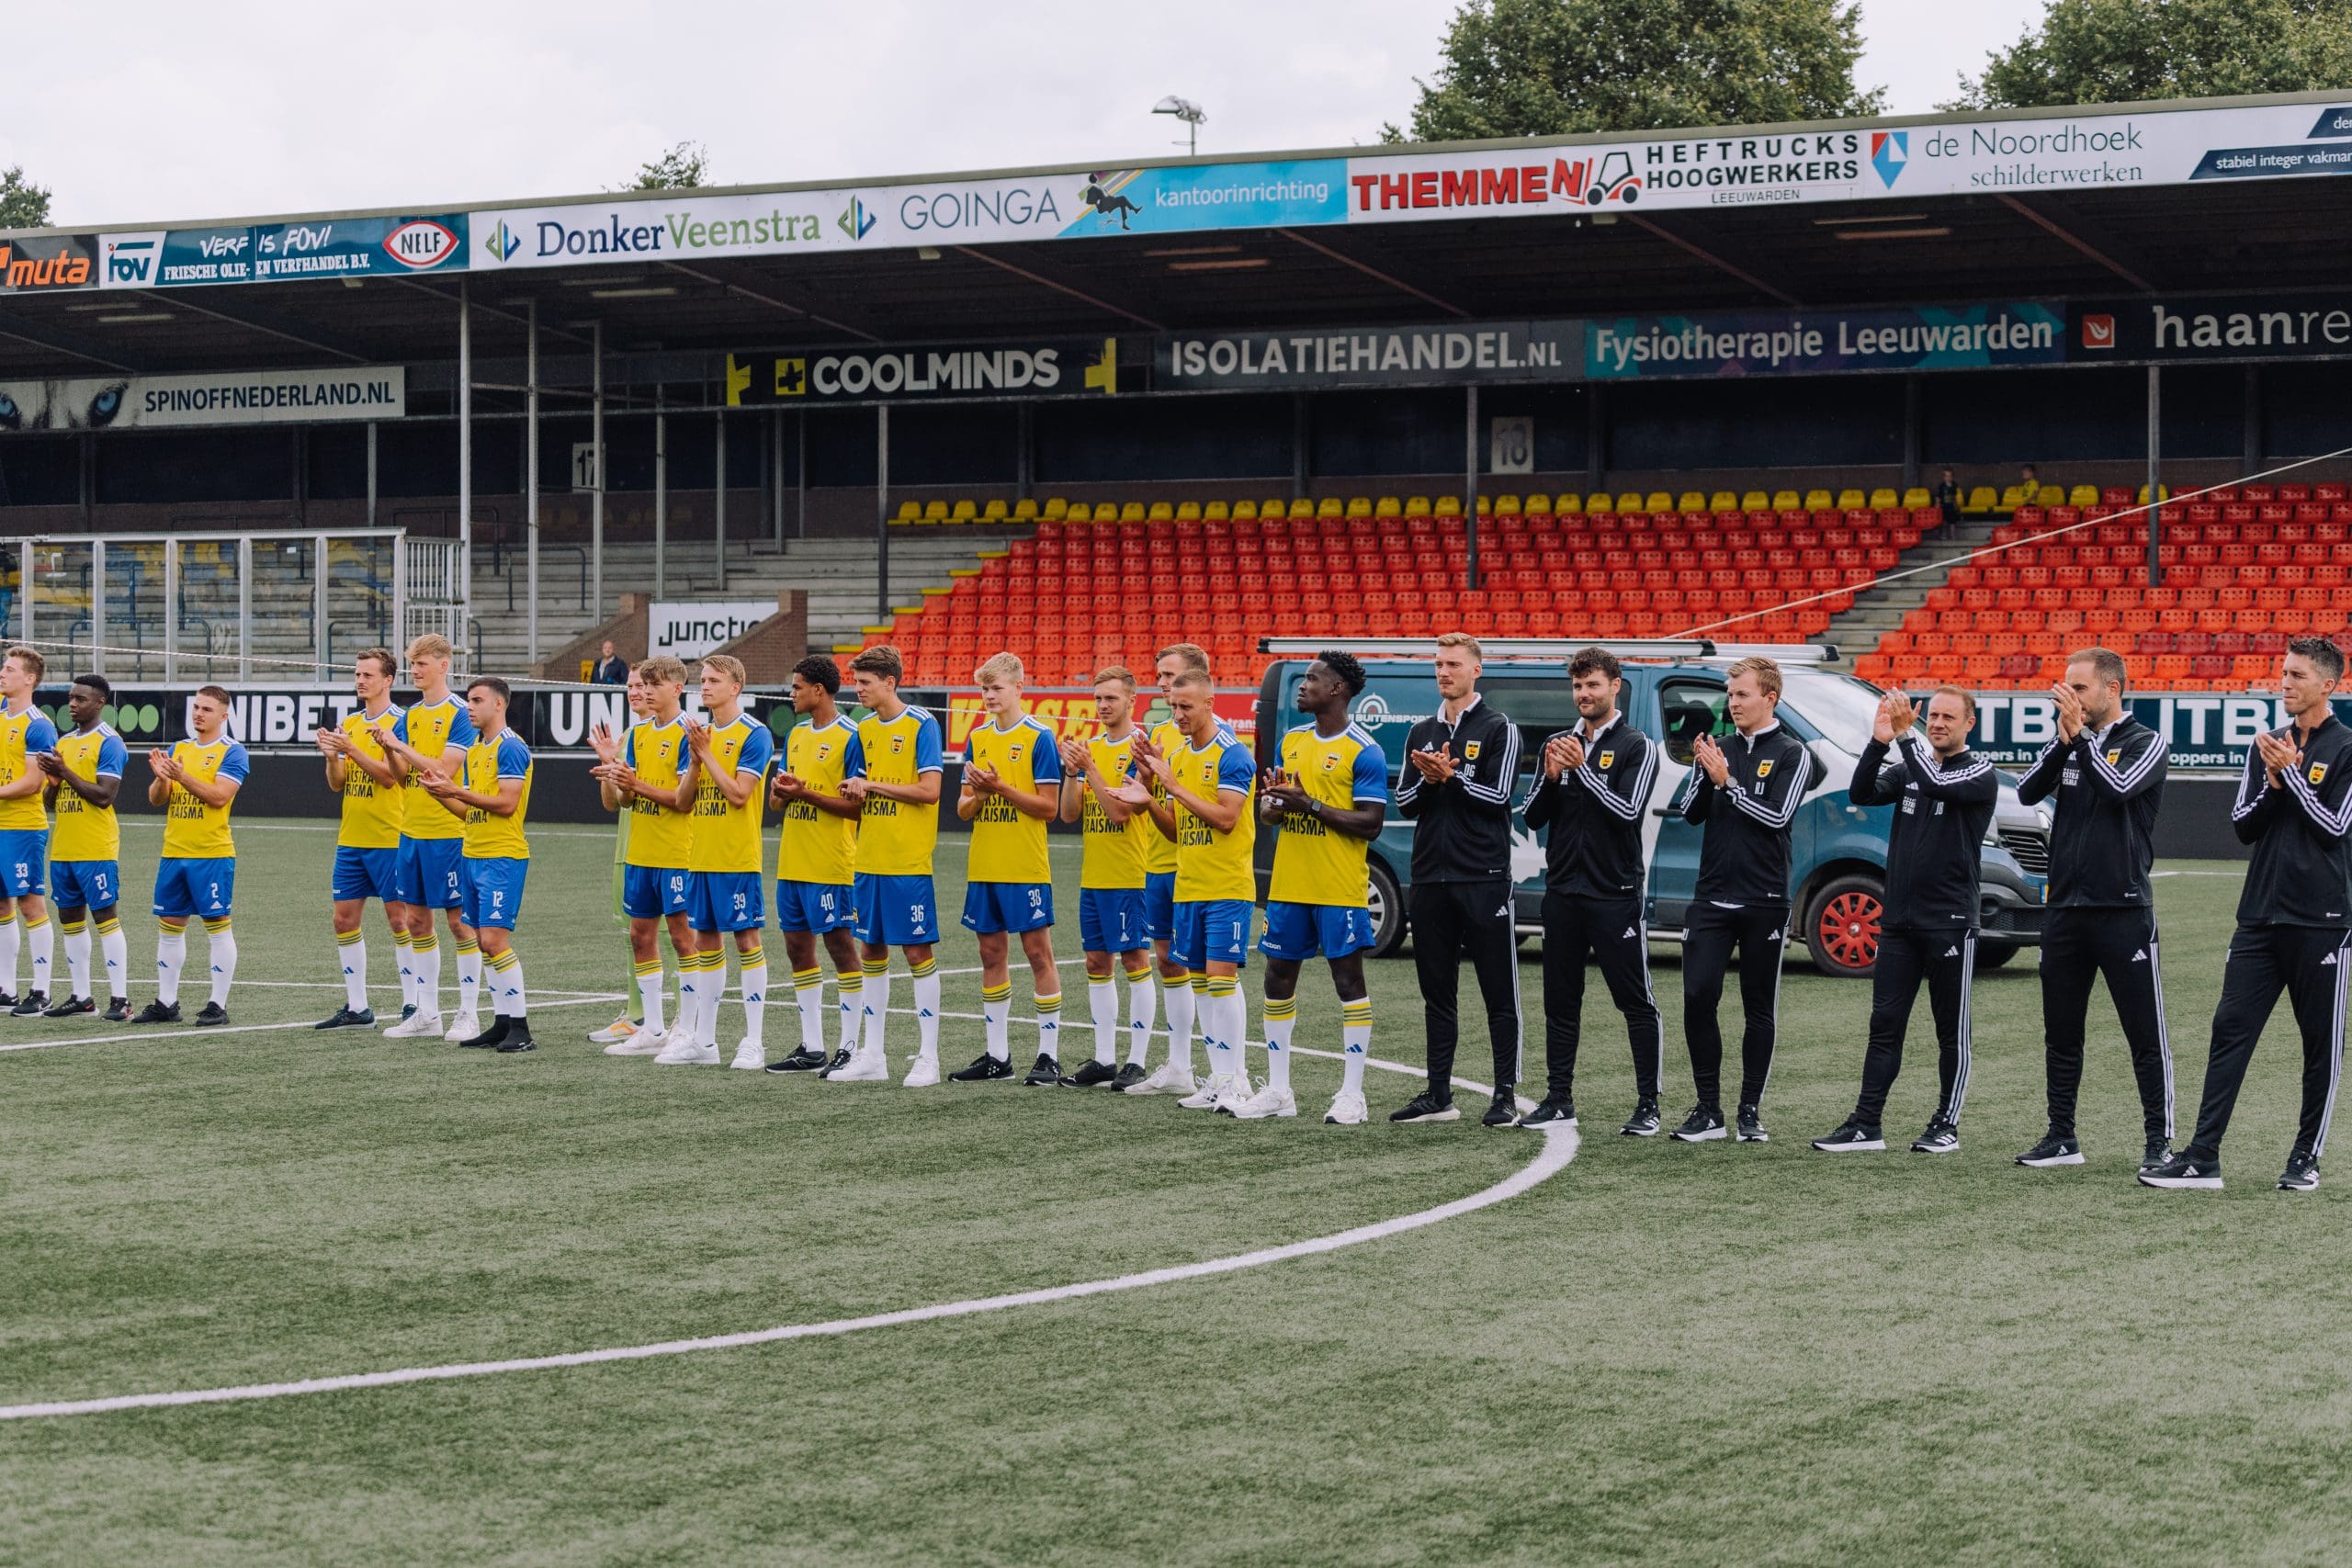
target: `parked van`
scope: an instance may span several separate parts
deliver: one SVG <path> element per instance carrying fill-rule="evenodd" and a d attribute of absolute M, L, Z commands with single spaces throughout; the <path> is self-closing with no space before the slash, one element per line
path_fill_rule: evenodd
<path fill-rule="evenodd" d="M 1823 973 L 1865 976 L 1875 962 L 1892 807 L 1857 807 L 1847 788 L 1871 730 L 1881 690 L 1854 677 L 1789 660 L 1778 719 L 1812 750 L 1826 772 L 1793 818 L 1792 894 L 1798 934 Z M 1702 831 L 1669 810 L 1690 772 L 1698 736 L 1728 736 L 1724 671 L 1733 656 L 1624 663 L 1621 705 L 1628 720 L 1663 748 L 1645 830 L 1647 917 L 1655 939 L 1679 940 L 1696 882 Z M 1981 967 L 1996 967 L 2039 941 L 2046 896 L 2051 816 L 2018 800 L 2014 781 L 2004 773 L 1995 817 L 1983 846 Z M 1478 689 L 1520 727 L 1521 771 L 1513 801 L 1523 800 L 1546 739 L 1577 723 L 1563 649 L 1558 658 L 1487 658 Z M 1382 746 L 1395 779 L 1411 725 L 1435 712 L 1439 701 L 1430 658 L 1366 656 L 1367 684 L 1352 714 Z M 1413 824 L 1394 812 L 1369 853 L 1377 956 L 1392 955 L 1405 940 Z M 1300 657 L 1270 667 L 1260 692 L 1256 738 L 1261 765 L 1276 763 L 1282 734 L 1305 720 L 1292 699 L 1308 660 Z M 1544 838 L 1518 818 L 1514 809 L 1512 867 L 1521 932 L 1540 931 Z M 1272 834 L 1260 836 L 1261 887 L 1270 872 Z"/>

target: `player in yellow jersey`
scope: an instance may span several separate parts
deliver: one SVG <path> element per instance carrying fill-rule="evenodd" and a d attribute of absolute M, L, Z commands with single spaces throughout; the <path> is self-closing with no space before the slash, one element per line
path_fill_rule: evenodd
<path fill-rule="evenodd" d="M 368 954 L 362 927 L 364 902 L 371 897 L 381 902 L 400 955 L 403 1019 L 413 1015 L 415 978 L 408 950 L 409 913 L 397 896 L 396 877 L 399 842 L 405 805 L 398 771 L 375 731 L 397 711 L 390 694 L 397 666 L 390 649 L 377 647 L 362 652 L 355 662 L 353 679 L 358 706 L 334 728 L 319 728 L 313 739 L 325 759 L 326 786 L 341 796 L 341 817 L 331 885 L 333 924 L 346 995 L 344 1005 L 314 1027 L 322 1030 L 374 1025 L 376 1019 L 367 1001 Z M 354 765 L 354 756 L 364 753 L 377 761 L 377 770 Z"/>
<path fill-rule="evenodd" d="M 855 916 L 854 886 L 860 806 L 842 793 L 844 781 L 864 775 L 864 760 L 856 727 L 837 707 L 841 671 L 831 658 L 811 654 L 795 667 L 789 698 L 799 720 L 786 737 L 785 764 L 771 780 L 770 797 L 778 813 L 780 831 L 776 880 L 777 918 L 791 970 L 801 1025 L 801 1046 L 766 1069 L 780 1073 L 825 1070 L 836 1080 L 888 1077 L 887 1063 L 878 1050 L 866 1062 L 854 1061 L 859 1042 L 863 975 L 854 933 Z M 822 981 L 817 951 L 820 940 L 836 970 L 840 1064 L 835 1066 L 824 1045 Z"/>
<path fill-rule="evenodd" d="M 1212 682 L 1205 672 L 1186 670 L 1170 682 L 1170 702 L 1186 742 L 1170 756 L 1153 749 L 1144 760 L 1156 783 L 1156 793 L 1129 786 L 1130 804 L 1147 804 L 1158 829 L 1178 846 L 1170 957 L 1194 980 L 1199 996 L 1201 1032 L 1209 1057 L 1210 1077 L 1201 1090 L 1179 1102 L 1187 1109 L 1238 1109 L 1253 1092 L 1243 1054 L 1246 1015 L 1238 990 L 1238 972 L 1246 962 L 1255 897 L 1253 795 L 1256 770 L 1250 750 L 1216 719 Z"/>
<path fill-rule="evenodd" d="M 1190 1096 L 1196 1088 L 1192 1069 L 1192 1043 L 1197 1000 L 1190 976 L 1170 955 L 1177 849 L 1173 841 L 1148 825 L 1144 831 L 1147 851 L 1145 925 L 1159 963 L 1170 1045 L 1163 1065 L 1141 1081 L 1125 1087 L 1123 1092 L 1138 1095 L 1166 1093 Z M 1155 663 L 1156 685 L 1164 703 L 1174 681 L 1188 671 L 1208 675 L 1211 667 L 1205 650 L 1192 643 L 1176 643 L 1159 651 Z M 1148 754 L 1173 755 L 1186 744 L 1182 731 L 1171 717 L 1155 725 L 1132 750 L 1141 777 L 1158 795 L 1161 788 L 1148 770 Z"/>
<path fill-rule="evenodd" d="M 54 940 L 41 893 L 50 822 L 41 804 L 47 775 L 29 759 L 55 748 L 57 737 L 53 722 L 32 704 L 46 661 L 35 649 L 20 646 L 9 649 L 0 662 L 0 1006 L 21 1017 L 41 1014 L 49 1006 Z M 20 938 L 31 964 L 31 984 L 21 998 L 15 993 Z"/>
<path fill-rule="evenodd" d="M 1026 714 L 1023 693 L 1024 671 L 1017 655 L 1000 651 L 978 667 L 976 677 L 988 720 L 971 729 L 956 813 L 971 826 L 963 923 L 978 936 L 986 1042 L 984 1054 L 949 1077 L 959 1083 L 1011 1078 L 1009 937 L 1017 934 L 1031 969 L 1039 1033 L 1038 1055 L 1023 1082 L 1032 1087 L 1058 1085 L 1062 1077 L 1058 1055 L 1060 986 L 1050 938 L 1054 916 L 1046 824 L 1058 813 L 1061 774 L 1058 741 L 1047 728 Z"/>
<path fill-rule="evenodd" d="M 699 950 L 686 919 L 688 863 L 693 818 L 681 791 L 689 757 L 682 709 L 686 668 L 674 657 L 656 656 L 640 661 L 628 675 L 629 700 L 638 718 L 617 743 L 602 728 L 590 738 L 601 760 L 594 772 L 605 809 L 628 812 L 628 838 L 623 854 L 622 912 L 628 919 L 634 976 L 644 1023 L 605 1042 L 605 1055 L 657 1055 L 670 1041 L 664 1016 L 664 980 L 657 939 L 664 923 L 684 976 L 688 957 Z"/>
<path fill-rule="evenodd" d="M 376 728 L 379 741 L 403 771 L 404 797 L 395 881 L 395 897 L 409 910 L 412 962 L 415 971 L 415 1013 L 384 1031 L 387 1037 L 464 1040 L 481 1032 L 478 1005 L 481 966 L 476 933 L 462 919 L 462 825 L 426 791 L 424 779 L 432 773 L 454 773 L 463 763 L 463 752 L 476 737 L 467 706 L 451 694 L 449 678 L 454 651 L 447 637 L 427 633 L 413 640 L 405 652 L 419 701 Z M 458 1015 L 445 1030 L 440 1005 L 441 950 L 432 924 L 435 909 L 442 909 L 457 956 Z M 352 761 L 367 768 L 367 759 L 355 753 Z"/>
<path fill-rule="evenodd" d="M 1295 1022 L 1295 990 L 1304 959 L 1325 957 L 1342 1009 L 1344 1081 L 1324 1119 L 1329 1125 L 1362 1125 L 1369 1117 L 1362 1088 L 1371 1033 L 1371 1008 L 1362 953 L 1373 944 L 1367 849 L 1382 829 L 1390 793 L 1385 758 L 1375 739 L 1350 718 L 1350 705 L 1366 683 L 1363 666 L 1345 652 L 1327 651 L 1311 663 L 1297 683 L 1296 705 L 1310 719 L 1283 736 L 1280 762 L 1260 799 L 1260 819 L 1280 825 L 1260 951 L 1268 957 L 1263 1010 L 1269 1067 L 1267 1086 L 1232 1112 L 1242 1120 L 1296 1114 L 1290 1081 L 1291 1038 Z"/>
<path fill-rule="evenodd" d="M 50 867 L 51 893 L 65 936 L 72 993 L 49 1010 L 47 1017 L 62 1017 L 96 1011 L 89 965 L 91 944 L 87 924 L 96 925 L 109 991 L 107 1022 L 129 1021 L 127 942 L 119 925 L 119 827 L 114 807 L 129 761 L 125 743 L 101 716 L 111 698 L 111 686 L 103 675 L 77 676 L 67 701 L 75 728 L 50 751 L 33 754 L 47 781 L 46 798 L 56 813 Z"/>
<path fill-rule="evenodd" d="M 730 655 L 711 654 L 701 660 L 700 696 L 709 722 L 685 721 L 689 762 L 681 791 L 682 803 L 691 802 L 687 918 L 696 946 L 681 978 L 681 1022 L 654 1061 L 662 1065 L 717 1065 L 718 1014 L 726 979 L 722 933 L 731 933 L 739 954 L 745 1029 L 729 1066 L 754 1071 L 765 1066 L 763 1038 L 767 970 L 761 937 L 764 922 L 762 822 L 775 739 L 767 727 L 741 712 L 745 667 Z"/>
<path fill-rule="evenodd" d="M 536 1049 L 527 1021 L 524 974 L 511 941 L 523 900 L 530 857 L 525 829 L 531 784 L 532 757 L 526 746 L 506 725 L 511 689 L 498 677 L 476 676 L 467 687 L 468 714 L 474 733 L 465 750 L 462 774 L 433 770 L 423 781 L 430 796 L 463 826 L 462 891 L 464 922 L 476 932 L 489 974 L 493 1016 L 487 1029 L 458 1043 L 466 1048 L 492 1048 L 504 1055 Z"/>
<path fill-rule="evenodd" d="M 865 774 L 843 782 L 843 795 L 862 806 L 854 903 L 863 970 L 863 1050 L 882 1055 L 889 993 L 888 948 L 900 946 L 909 960 L 919 1032 L 919 1052 L 901 1085 L 926 1088 L 941 1082 L 936 1051 L 941 994 L 934 948 L 938 936 L 933 868 L 944 761 L 941 729 L 933 714 L 904 703 L 896 690 L 904 667 L 898 650 L 886 645 L 863 649 L 850 665 L 861 704 L 871 711 L 857 725 Z"/>
<path fill-rule="evenodd" d="M 1061 820 L 1081 824 L 1082 845 L 1080 921 L 1095 1043 L 1094 1057 L 1062 1080 L 1068 1087 L 1107 1087 L 1120 1091 L 1146 1081 L 1145 1059 L 1155 1010 L 1155 992 L 1145 917 L 1145 880 L 1149 841 L 1159 840 L 1148 817 L 1113 794 L 1134 779 L 1136 679 L 1128 670 L 1115 666 L 1098 672 L 1093 684 L 1101 733 L 1086 741 L 1062 741 Z M 1129 1057 L 1124 1067 L 1116 1064 L 1117 1000 L 1114 957 L 1124 964 L 1129 981 Z"/>
<path fill-rule="evenodd" d="M 230 1021 L 225 1006 L 239 955 L 231 920 L 236 865 L 229 818 L 232 805 L 251 768 L 245 749 L 225 733 L 232 698 L 223 687 L 206 684 L 189 697 L 186 717 L 194 738 L 150 752 L 149 800 L 167 812 L 153 909 L 161 923 L 157 950 L 157 997 L 132 1021 L 145 1023 L 179 1022 L 178 988 L 187 953 L 186 922 L 192 915 L 201 917 L 208 935 L 210 998 L 193 1021 L 198 1027 L 224 1025 Z"/>

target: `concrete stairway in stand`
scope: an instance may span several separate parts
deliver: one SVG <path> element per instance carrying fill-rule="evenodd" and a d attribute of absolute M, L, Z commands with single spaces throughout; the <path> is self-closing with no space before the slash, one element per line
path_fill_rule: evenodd
<path fill-rule="evenodd" d="M 1838 668 L 1850 669 L 1855 660 L 1874 650 L 1885 633 L 1899 628 L 1905 614 L 1924 604 L 1928 592 L 1945 583 L 1951 569 L 1985 545 L 2006 518 L 1987 517 L 1962 520 L 1954 525 L 1939 529 L 1902 554 L 1893 570 L 1913 574 L 1856 594 L 1854 607 L 1835 616 L 1820 639 L 1834 645 L 1839 652 Z"/>

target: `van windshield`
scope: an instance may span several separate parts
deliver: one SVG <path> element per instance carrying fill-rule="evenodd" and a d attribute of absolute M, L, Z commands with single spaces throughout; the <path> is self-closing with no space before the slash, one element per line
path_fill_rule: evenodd
<path fill-rule="evenodd" d="M 1877 689 L 1851 676 L 1815 671 L 1784 670 L 1784 704 L 1808 725 L 1849 754 L 1859 755 L 1869 741 L 1881 694 Z"/>

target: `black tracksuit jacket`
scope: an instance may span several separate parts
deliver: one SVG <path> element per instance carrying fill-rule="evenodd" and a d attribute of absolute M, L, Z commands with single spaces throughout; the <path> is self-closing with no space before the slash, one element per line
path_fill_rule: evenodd
<path fill-rule="evenodd" d="M 2153 895 L 2148 874 L 2154 857 L 2153 832 L 2167 768 L 2166 745 L 2152 729 L 2125 716 L 2097 735 L 2086 727 L 2072 743 L 2058 739 L 2048 745 L 2019 784 L 2019 798 L 2030 805 L 2055 795 L 2056 817 L 2052 836 L 2049 908 L 2153 908 Z"/>
<path fill-rule="evenodd" d="M 1695 891 L 1697 900 L 1726 905 L 1789 907 L 1792 821 L 1812 781 L 1815 760 L 1796 737 L 1777 722 L 1753 739 L 1736 733 L 1720 741 L 1730 771 L 1728 786 L 1718 790 L 1702 769 L 1693 765 L 1679 808 L 1686 821 L 1705 825 Z"/>
<path fill-rule="evenodd" d="M 1888 763 L 1889 749 L 1873 739 L 1865 747 L 1849 786 L 1856 806 L 1896 805 L 1886 860 L 1883 925 L 1908 930 L 1974 930 L 1979 924 L 1980 844 L 1995 811 L 1999 784 L 1992 763 L 1964 750 L 1949 760 L 1939 760 L 1924 739 L 1914 729 L 1905 731 L 1894 743 L 1901 761 Z"/>
<path fill-rule="evenodd" d="M 1589 739 L 1575 731 L 1585 743 L 1585 763 L 1553 781 L 1540 762 L 1521 813 L 1530 829 L 1551 828 L 1546 848 L 1547 889 L 1574 897 L 1618 899 L 1641 896 L 1645 873 L 1642 840 L 1643 818 L 1656 783 L 1657 749 L 1620 713 L 1600 735 Z"/>
<path fill-rule="evenodd" d="M 1521 744 L 1517 727 L 1481 696 L 1451 726 L 1438 714 L 1414 724 L 1407 739 L 1408 751 L 1444 750 L 1453 758 L 1457 773 L 1442 785 L 1429 783 L 1408 759 L 1402 770 L 1395 798 L 1402 817 L 1416 823 L 1410 865 L 1413 883 L 1510 880 L 1510 791 L 1515 783 Z"/>

